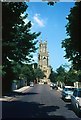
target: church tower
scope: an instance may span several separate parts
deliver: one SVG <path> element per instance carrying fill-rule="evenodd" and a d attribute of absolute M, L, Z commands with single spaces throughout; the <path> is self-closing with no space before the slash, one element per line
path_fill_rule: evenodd
<path fill-rule="evenodd" d="M 47 49 L 47 41 L 42 42 L 41 40 L 39 43 L 39 47 L 38 60 L 38 67 L 43 71 L 45 75 L 44 79 L 42 79 L 42 82 L 48 82 L 46 83 L 51 82 L 49 80 L 49 76 L 51 72 L 51 68 L 49 66 L 49 55 Z"/>

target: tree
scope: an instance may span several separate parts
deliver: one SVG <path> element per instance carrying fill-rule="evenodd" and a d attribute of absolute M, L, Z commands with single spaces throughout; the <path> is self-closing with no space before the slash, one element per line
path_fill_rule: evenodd
<path fill-rule="evenodd" d="M 78 80 L 78 76 L 75 70 L 71 68 L 68 72 L 67 75 L 67 83 L 72 83 L 72 84 Z"/>
<path fill-rule="evenodd" d="M 57 71 L 56 80 L 59 82 L 61 82 L 67 85 L 74 85 L 74 82 L 79 81 L 81 81 L 81 78 L 80 80 L 81 76 L 81 70 L 76 71 L 75 69 L 71 68 L 70 67 L 69 71 L 66 71 L 64 67 L 63 66 L 63 65 L 59 67 L 56 71 Z"/>
<path fill-rule="evenodd" d="M 38 68 L 34 70 L 35 78 L 37 78 L 39 82 L 39 79 L 43 79 L 41 78 L 45 77 L 45 75 L 43 71 L 39 68 Z"/>
<path fill-rule="evenodd" d="M 35 46 L 37 42 L 38 41 L 34 41 L 37 37 L 38 36 L 41 34 L 39 33 L 36 34 L 35 32 L 33 33 L 30 32 L 31 24 L 30 20 L 25 26 L 25 24 L 24 20 L 27 16 L 27 13 L 26 15 L 22 17 L 21 14 L 22 14 L 26 11 L 27 7 L 26 3 L 20 3 L 22 2 L 17 3 L 19 2 L 14 3 L 10 2 L 12 3 L 3 3 L 2 6 L 3 11 L 2 16 L 3 21 L 2 25 L 3 27 L 2 31 L 3 45 L 3 64 L 5 60 L 9 58 L 11 60 L 13 60 L 17 62 L 21 62 L 26 60 L 27 62 L 28 58 L 27 56 L 30 55 L 31 52 L 35 52 L 36 48 Z M 6 19 L 7 16 L 7 21 Z"/>
<path fill-rule="evenodd" d="M 66 80 L 66 72 L 64 67 L 60 66 L 61 67 L 57 68 L 56 73 L 57 71 L 57 79 L 56 77 L 57 81 L 65 82 Z"/>
<path fill-rule="evenodd" d="M 2 58 L 3 75 L 2 78 L 3 76 L 3 90 L 6 86 L 7 87 L 6 90 L 8 90 L 11 80 L 15 79 L 14 78 L 12 62 L 16 63 L 21 64 L 25 61 L 28 62 L 30 61 L 32 56 L 31 53 L 36 51 L 36 46 L 35 46 L 37 42 L 36 38 L 41 34 L 39 33 L 34 33 L 36 32 L 32 33 L 30 32 L 31 28 L 31 21 L 30 21 L 26 24 L 25 25 L 24 19 L 26 19 L 28 15 L 28 14 L 23 13 L 26 11 L 26 10 L 28 6 L 27 5 L 25 2 L 3 2 L 2 5 L 2 22 L 3 20 L 2 25 L 2 53 L 3 51 Z M 22 15 L 22 14 L 24 14 L 23 18 Z"/>
<path fill-rule="evenodd" d="M 47 4 L 51 6 L 52 6 L 56 3 L 54 2 L 48 2 Z"/>
<path fill-rule="evenodd" d="M 72 9 L 71 7 L 70 13 L 66 19 L 68 20 L 68 22 L 66 26 L 66 29 L 68 38 L 66 38 L 66 39 L 62 41 L 62 48 L 65 48 L 66 55 L 64 57 L 67 59 L 69 59 L 69 61 L 72 61 L 73 68 L 77 70 L 81 70 L 81 46 L 80 42 L 81 38 L 81 11 L 80 13 L 81 9 L 81 3 L 79 2 L 78 1 Z"/>
<path fill-rule="evenodd" d="M 52 67 L 51 69 L 51 73 L 49 77 L 50 81 L 52 82 L 56 82 L 57 73 L 53 71 Z"/>
<path fill-rule="evenodd" d="M 24 77 L 27 81 L 28 86 L 30 82 L 30 81 L 34 81 L 34 70 L 32 69 L 32 65 L 24 65 L 21 70 L 21 72 L 19 76 L 20 76 L 20 79 L 24 79 Z"/>

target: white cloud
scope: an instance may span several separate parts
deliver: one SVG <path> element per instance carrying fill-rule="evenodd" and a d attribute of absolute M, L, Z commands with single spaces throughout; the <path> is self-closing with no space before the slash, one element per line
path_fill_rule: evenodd
<path fill-rule="evenodd" d="M 35 14 L 33 18 L 36 23 L 41 27 L 44 27 L 45 26 L 44 21 L 44 20 L 40 18 L 40 14 Z"/>

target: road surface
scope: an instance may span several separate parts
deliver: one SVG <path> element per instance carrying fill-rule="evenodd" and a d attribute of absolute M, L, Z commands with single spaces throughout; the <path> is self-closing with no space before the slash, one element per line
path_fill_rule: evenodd
<path fill-rule="evenodd" d="M 69 120 L 71 119 L 76 120 L 80 120 L 81 118 L 80 118 L 75 114 L 76 113 L 72 111 L 71 104 L 70 102 L 66 102 L 61 99 L 61 92 L 58 90 L 51 90 L 49 85 L 46 84 L 42 85 L 41 85 L 38 84 L 33 87 L 31 87 L 24 91 L 24 93 L 20 93 L 16 94 L 15 99 L 14 99 L 11 101 L 3 101 L 2 104 L 2 114 L 3 118 L 13 118 L 15 119 L 20 118 L 24 119 L 25 118 L 54 118 L 54 120 L 59 120 L 57 119 L 65 120 Z"/>

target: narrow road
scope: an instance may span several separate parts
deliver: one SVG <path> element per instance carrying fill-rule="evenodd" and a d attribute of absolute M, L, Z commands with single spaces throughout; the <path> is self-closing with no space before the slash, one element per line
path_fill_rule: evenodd
<path fill-rule="evenodd" d="M 16 99 L 12 101 L 9 102 L 3 101 L 2 106 L 2 114 L 3 118 L 23 118 L 21 119 L 28 118 L 54 118 L 54 120 L 59 120 L 57 119 L 66 120 L 72 119 L 75 120 L 80 120 L 81 118 L 80 118 L 77 116 L 76 115 L 72 110 L 70 102 L 66 102 L 61 99 L 61 94 L 59 90 L 51 90 L 49 85 L 43 84 L 45 85 L 36 85 L 33 87 L 28 88 L 24 93 L 16 94 Z"/>

